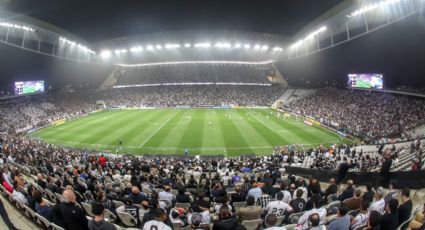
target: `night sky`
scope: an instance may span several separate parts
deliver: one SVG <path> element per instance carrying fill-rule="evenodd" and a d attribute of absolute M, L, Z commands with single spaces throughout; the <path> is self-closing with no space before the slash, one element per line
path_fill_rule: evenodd
<path fill-rule="evenodd" d="M 264 0 L 260 1 L 222 0 L 209 1 L 193 0 L 163 0 L 149 1 L 133 0 L 129 1 L 57 0 L 11 0 L 8 9 L 46 21 L 65 29 L 90 42 L 130 35 L 165 31 L 199 29 L 218 29 L 263 32 L 292 36 L 310 22 L 340 2 L 336 0 L 282 0 L 278 1 Z M 419 87 L 425 87 L 425 20 L 425 12 L 407 19 L 344 45 L 307 57 L 279 64 L 280 71 L 292 84 L 303 85 L 308 81 L 313 82 L 336 81 L 341 84 L 345 82 L 347 73 L 354 72 L 377 72 L 385 74 L 385 84 L 390 87 L 398 85 L 409 85 Z M 44 79 L 56 87 L 66 84 L 98 84 L 107 76 L 112 68 L 95 66 L 60 60 L 36 54 L 0 44 L 0 89 L 11 86 L 14 80 L 35 80 Z"/>

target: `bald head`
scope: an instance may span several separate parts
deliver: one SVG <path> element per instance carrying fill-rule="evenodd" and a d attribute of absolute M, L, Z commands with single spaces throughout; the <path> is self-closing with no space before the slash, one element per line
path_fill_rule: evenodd
<path fill-rule="evenodd" d="M 76 203 L 76 198 L 75 194 L 72 190 L 66 189 L 65 191 L 64 189 L 63 196 L 66 202 L 72 203 Z"/>

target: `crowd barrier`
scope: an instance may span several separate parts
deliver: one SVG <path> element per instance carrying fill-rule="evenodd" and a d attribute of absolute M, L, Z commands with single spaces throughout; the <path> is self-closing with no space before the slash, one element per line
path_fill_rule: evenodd
<path fill-rule="evenodd" d="M 414 172 L 410 171 L 399 171 L 391 173 L 391 180 L 396 180 L 398 185 L 396 186 L 399 188 L 403 188 L 407 187 L 413 189 L 418 189 L 425 188 L 425 171 L 423 170 Z M 313 169 L 294 167 L 286 167 L 285 173 L 291 175 L 300 176 L 305 178 L 309 178 L 313 177 L 323 182 L 328 182 L 332 178 L 338 178 L 338 171 L 329 171 Z M 349 179 L 353 180 L 355 184 L 360 185 L 365 185 L 369 183 L 375 185 L 379 176 L 379 172 L 348 172 L 346 176 L 343 181 L 344 183 Z"/>

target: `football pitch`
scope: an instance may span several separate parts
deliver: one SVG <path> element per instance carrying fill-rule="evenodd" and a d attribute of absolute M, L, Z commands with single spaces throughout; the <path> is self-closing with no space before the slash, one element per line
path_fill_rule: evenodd
<path fill-rule="evenodd" d="M 30 135 L 43 140 L 54 145 L 120 153 L 142 154 L 146 153 L 157 154 L 184 154 L 184 149 L 189 149 L 189 155 L 195 155 L 202 154 L 236 156 L 247 153 L 254 153 L 260 155 L 271 154 L 274 146 L 292 144 L 297 144 L 307 146 L 329 145 L 342 142 L 338 135 L 321 127 L 305 125 L 300 118 L 278 116 L 276 112 L 270 109 L 143 109 L 139 110 L 107 110 L 90 114 L 90 115 L 36 131 Z"/>

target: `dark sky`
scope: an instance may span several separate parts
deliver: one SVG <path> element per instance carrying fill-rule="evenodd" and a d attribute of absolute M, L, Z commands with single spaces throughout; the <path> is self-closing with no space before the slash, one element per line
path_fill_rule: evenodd
<path fill-rule="evenodd" d="M 343 0 L 207 0 L 80 0 L 11 0 L 7 8 L 51 23 L 67 30 L 90 42 L 127 35 L 179 30 L 202 29 L 215 29 L 242 30 L 254 32 L 265 32 L 291 36 L 313 20 L 342 1 Z"/>

